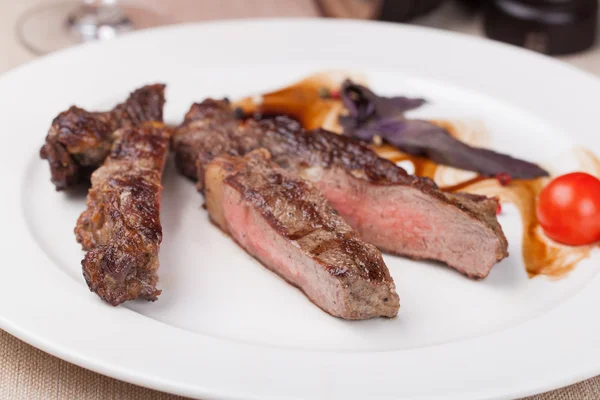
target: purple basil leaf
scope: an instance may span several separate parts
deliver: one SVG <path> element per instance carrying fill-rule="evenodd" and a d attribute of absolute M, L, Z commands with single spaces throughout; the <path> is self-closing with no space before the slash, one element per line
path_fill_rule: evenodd
<path fill-rule="evenodd" d="M 409 99 L 401 97 L 386 98 L 378 96 L 365 87 L 346 81 L 342 88 L 341 97 L 350 115 L 340 116 L 339 121 L 344 130 L 344 134 L 365 141 L 371 141 L 376 135 L 407 153 L 428 158 L 437 163 L 480 173 L 485 176 L 495 176 L 500 173 L 506 173 L 516 179 L 528 179 L 549 175 L 546 171 L 532 163 L 490 150 L 470 146 L 454 138 L 444 129 L 426 121 L 420 120 L 405 119 L 404 112 L 422 105 L 425 101 L 418 99 Z"/>
<path fill-rule="evenodd" d="M 454 138 L 443 129 L 429 122 L 420 120 L 403 120 L 397 121 L 383 120 L 365 129 L 382 137 L 388 142 L 403 151 L 413 155 L 425 157 L 439 164 L 452 166 L 458 168 L 477 172 L 484 176 L 495 176 L 501 172 L 509 174 L 512 178 L 525 179 L 542 176 L 548 176 L 547 172 L 536 165 L 504 154 L 485 149 L 472 147 Z M 361 136 L 366 137 L 366 132 L 362 132 Z"/>
<path fill-rule="evenodd" d="M 374 116 L 379 118 L 402 117 L 405 112 L 419 107 L 426 103 L 424 99 L 401 97 L 388 97 L 378 96 L 368 88 L 354 83 L 347 79 L 342 85 L 342 89 L 340 95 L 342 100 L 350 115 L 360 121 L 364 121 L 369 118 Z"/>

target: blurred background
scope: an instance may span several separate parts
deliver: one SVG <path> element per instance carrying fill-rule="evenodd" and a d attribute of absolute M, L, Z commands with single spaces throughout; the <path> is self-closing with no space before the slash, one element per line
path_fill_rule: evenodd
<path fill-rule="evenodd" d="M 0 0 L 0 73 L 35 57 L 86 41 L 109 40 L 129 31 L 184 22 L 239 18 L 284 17 L 353 18 L 409 23 L 483 36 L 562 58 L 590 72 L 600 73 L 600 51 L 596 47 L 598 8 L 598 0 L 119 0 Z"/>

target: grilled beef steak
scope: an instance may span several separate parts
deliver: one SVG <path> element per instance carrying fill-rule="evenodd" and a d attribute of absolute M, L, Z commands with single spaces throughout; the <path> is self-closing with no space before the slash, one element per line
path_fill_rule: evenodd
<path fill-rule="evenodd" d="M 232 237 L 238 244 L 267 267 L 304 292 L 309 299 L 329 314 L 346 319 L 366 319 L 379 316 L 392 317 L 398 313 L 399 301 L 393 281 L 379 251 L 373 246 L 364 242 L 359 236 L 338 214 L 315 187 L 292 172 L 281 169 L 270 162 L 268 150 L 258 149 L 243 157 L 224 157 L 213 160 L 206 168 L 205 192 L 207 209 L 213 222 Z"/>
<path fill-rule="evenodd" d="M 208 99 L 200 103 L 193 104 L 191 108 L 186 115 L 183 123 L 178 129 L 173 139 L 173 145 L 175 153 L 175 162 L 180 172 L 191 179 L 196 180 L 198 176 L 196 165 L 199 154 L 214 146 L 210 155 L 216 156 L 236 153 L 230 152 L 230 147 L 236 143 L 227 143 L 227 138 L 233 135 L 233 139 L 237 142 L 237 130 L 240 122 L 235 118 L 229 102 L 225 100 L 221 101 Z"/>
<path fill-rule="evenodd" d="M 159 218 L 161 191 L 161 177 L 169 148 L 170 130 L 160 122 L 147 122 L 141 125 L 122 129 L 102 167 L 98 168 L 91 176 L 92 186 L 88 194 L 86 211 L 81 214 L 75 229 L 77 239 L 87 253 L 82 263 L 84 276 L 89 288 L 113 306 L 139 298 L 155 300 L 161 291 L 156 289 L 159 245 L 162 239 L 162 230 Z"/>
<path fill-rule="evenodd" d="M 142 87 L 133 92 L 125 102 L 116 106 L 113 110 L 106 112 L 90 112 L 74 106 L 58 115 L 53 121 L 43 146 L 40 151 L 41 158 L 48 160 L 50 166 L 51 178 L 57 190 L 64 190 L 89 177 L 90 173 L 100 166 L 110 151 L 112 143 L 115 137 L 114 133 L 117 129 L 134 126 L 147 121 L 163 121 L 164 93 L 165 85 L 156 84 Z"/>
<path fill-rule="evenodd" d="M 214 158 L 224 154 L 241 155 L 258 148 L 268 149 L 275 163 L 298 174 L 314 183 L 345 220 L 368 242 L 387 252 L 417 259 L 431 259 L 443 262 L 472 278 L 480 279 L 486 277 L 494 264 L 507 256 L 507 242 L 495 215 L 497 204 L 495 199 L 461 193 L 452 194 L 441 192 L 431 180 L 410 175 L 403 169 L 377 155 L 366 146 L 353 139 L 322 130 L 305 132 L 297 122 L 285 117 L 256 121 L 241 122 L 236 119 L 228 102 L 209 100 L 193 105 L 173 140 L 179 171 L 192 178 L 199 177 L 198 186 L 201 191 L 204 187 L 203 169 Z"/>

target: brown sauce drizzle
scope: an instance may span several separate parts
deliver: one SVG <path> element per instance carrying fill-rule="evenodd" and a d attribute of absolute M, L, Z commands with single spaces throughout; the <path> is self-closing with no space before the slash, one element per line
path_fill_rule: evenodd
<path fill-rule="evenodd" d="M 479 175 L 471 179 L 458 183 L 454 185 L 441 187 L 441 190 L 444 191 L 449 192 L 453 192 L 466 191 L 470 186 L 482 181 L 491 179 L 493 178 L 487 178 Z"/>
<path fill-rule="evenodd" d="M 323 97 L 321 93 L 323 89 L 330 93 L 338 91 L 343 81 L 348 77 L 358 82 L 365 81 L 362 77 L 339 71 L 330 71 L 312 75 L 290 86 L 262 95 L 259 101 L 253 97 L 246 98 L 236 102 L 234 106 L 241 107 L 246 114 L 260 113 L 265 115 L 280 114 L 285 114 L 299 121 L 307 130 L 316 129 L 321 127 L 332 131 L 341 132 L 336 118 L 343 112 L 344 108 L 340 100 L 330 97 Z"/>
<path fill-rule="evenodd" d="M 536 200 L 548 178 L 529 180 L 515 180 L 506 186 L 500 185 L 496 179 L 476 176 L 468 179 L 458 180 L 450 185 L 441 185 L 440 189 L 449 192 L 461 191 L 499 198 L 503 202 L 512 203 L 518 208 L 523 225 L 522 253 L 526 270 L 530 278 L 542 275 L 556 279 L 566 276 L 582 260 L 588 258 L 594 245 L 574 247 L 559 244 L 546 237 L 536 218 Z M 287 114 L 301 122 L 306 129 L 315 129 L 320 127 L 340 133 L 341 129 L 337 121 L 338 117 L 345 111 L 339 99 L 322 97 L 320 91 L 324 88 L 331 92 L 337 91 L 345 78 L 350 77 L 355 81 L 364 83 L 364 79 L 359 76 L 337 71 L 315 74 L 285 88 L 263 95 L 258 103 L 252 98 L 243 99 L 235 104 L 243 109 L 246 113 L 277 114 Z M 388 144 L 374 145 L 370 147 L 381 156 L 395 163 L 406 161 L 413 163 L 415 175 L 429 178 L 435 181 L 436 175 L 441 168 L 445 168 L 425 158 L 413 156 L 402 152 Z M 468 139 L 457 125 L 451 121 L 437 120 L 433 122 L 443 127 L 453 136 L 475 145 L 480 144 L 478 140 L 485 131 L 472 133 Z M 581 157 L 585 158 L 587 172 L 596 176 L 600 176 L 600 160 L 588 150 L 580 150 Z"/>
<path fill-rule="evenodd" d="M 502 186 L 495 180 L 484 180 L 464 188 L 467 192 L 492 196 L 497 196 L 504 202 L 513 203 L 518 209 L 523 223 L 523 233 L 522 252 L 526 270 L 530 278 L 540 275 L 556 278 L 562 277 L 575 268 L 578 263 L 589 256 L 594 245 L 574 247 L 562 245 L 554 242 L 545 235 L 537 219 L 536 212 L 536 203 L 539 193 L 546 183 L 547 177 L 531 180 L 516 180 L 507 186 Z"/>

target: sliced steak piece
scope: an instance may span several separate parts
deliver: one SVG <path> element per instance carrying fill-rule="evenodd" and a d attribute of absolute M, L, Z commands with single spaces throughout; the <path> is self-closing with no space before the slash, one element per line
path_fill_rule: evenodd
<path fill-rule="evenodd" d="M 77 240 L 87 252 L 82 264 L 84 277 L 91 291 L 95 292 L 104 300 L 114 306 L 138 298 L 155 301 L 161 290 L 156 290 L 159 246 L 162 240 L 162 230 L 159 217 L 162 186 L 161 179 L 169 148 L 170 130 L 161 123 L 147 122 L 141 125 L 122 129 L 102 167 L 98 168 L 91 176 L 92 186 L 88 194 L 86 211 L 81 214 L 75 229 Z"/>
<path fill-rule="evenodd" d="M 364 319 L 381 316 L 392 317 L 398 313 L 399 299 L 392 279 L 379 251 L 373 246 L 364 242 L 328 203 L 321 193 L 308 182 L 287 171 L 280 169 L 269 161 L 269 154 L 264 148 L 250 153 L 245 157 L 230 157 L 218 158 L 208 165 L 206 171 L 206 204 L 212 221 L 232 237 L 240 246 L 274 272 L 304 292 L 311 301 L 331 315 L 351 320 Z"/>
<path fill-rule="evenodd" d="M 429 259 L 443 262 L 472 278 L 485 278 L 493 266 L 507 255 L 507 242 L 495 214 L 497 203 L 495 199 L 461 193 L 445 193 L 439 190 L 433 181 L 407 174 L 405 170 L 380 157 L 359 141 L 324 130 L 305 132 L 297 122 L 285 117 L 256 121 L 251 120 L 244 122 L 237 120 L 228 103 L 210 100 L 193 106 L 186 116 L 186 120 L 176 133 L 174 140 L 175 151 L 179 154 L 184 148 L 186 155 L 179 158 L 179 169 L 189 176 L 197 172 L 199 189 L 204 190 L 203 169 L 213 159 L 223 154 L 241 155 L 258 148 L 268 148 L 275 163 L 312 181 L 340 214 L 366 241 L 375 245 L 383 251 L 418 259 Z M 196 158 L 195 172 L 191 161 Z"/>
<path fill-rule="evenodd" d="M 134 126 L 147 121 L 163 121 L 164 91 L 166 85 L 158 84 L 141 87 L 133 92 L 125 102 L 116 106 L 113 110 L 106 112 L 90 112 L 74 106 L 59 114 L 53 121 L 46 138 L 46 143 L 41 147 L 40 154 L 41 158 L 49 161 L 51 175 L 51 179 L 57 190 L 64 190 L 88 178 L 91 173 L 102 163 L 110 151 L 112 143 L 115 137 L 114 133 L 117 129 Z"/>
<path fill-rule="evenodd" d="M 184 175 L 196 181 L 198 175 L 196 167 L 196 162 L 199 154 L 214 144 L 213 153 L 217 156 L 229 153 L 229 148 L 231 144 L 222 139 L 235 131 L 240 123 L 235 117 L 228 100 L 220 100 L 207 99 L 201 103 L 193 105 L 186 115 L 183 123 L 176 132 L 173 138 L 173 145 L 175 152 L 175 160 L 178 170 Z"/>

